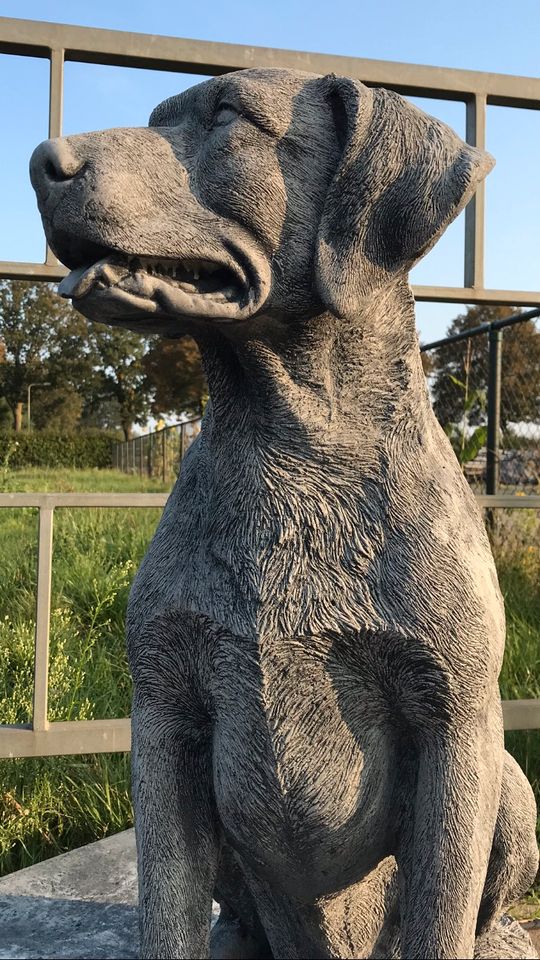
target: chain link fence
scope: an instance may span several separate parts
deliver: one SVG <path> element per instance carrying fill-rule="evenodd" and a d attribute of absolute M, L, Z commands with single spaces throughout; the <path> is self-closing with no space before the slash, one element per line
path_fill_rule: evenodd
<path fill-rule="evenodd" d="M 430 393 L 436 415 L 449 437 L 466 476 L 477 493 L 499 493 L 525 495 L 540 493 L 540 310 L 536 309 L 485 324 L 422 347 Z"/>
<path fill-rule="evenodd" d="M 161 478 L 164 483 L 172 483 L 178 474 L 179 463 L 200 431 L 201 418 L 195 418 L 122 442 L 113 443 L 112 460 L 113 468 L 129 474 L 138 474 L 142 476 Z"/>
<path fill-rule="evenodd" d="M 475 492 L 479 494 L 503 494 L 523 497 L 540 495 L 540 310 L 536 309 L 486 323 L 422 347 L 425 369 L 434 410 L 453 446 L 464 473 Z M 540 571 L 540 510 L 526 510 L 499 509 L 488 512 L 486 519 L 498 565 L 518 559 L 523 569 Z"/>

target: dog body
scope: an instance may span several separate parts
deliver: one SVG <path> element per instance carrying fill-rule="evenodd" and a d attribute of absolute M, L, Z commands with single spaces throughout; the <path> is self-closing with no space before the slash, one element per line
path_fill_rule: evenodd
<path fill-rule="evenodd" d="M 213 957 L 520 957 L 534 956 L 528 938 L 500 921 L 501 911 L 535 878 L 534 803 L 524 776 L 504 750 L 497 679 L 504 649 L 504 614 L 490 548 L 475 501 L 430 406 L 420 360 L 407 272 L 463 207 L 491 161 L 393 93 L 369 90 L 355 81 L 280 71 L 248 71 L 210 81 L 158 107 L 147 131 L 106 131 L 41 146 L 33 159 L 32 174 L 50 243 L 73 272 L 61 289 L 85 315 L 172 337 L 193 334 L 201 349 L 212 398 L 132 589 L 128 614 L 128 647 L 134 682 L 133 727 L 134 797 L 139 858 L 143 957 L 208 957 L 212 892 L 223 906 L 211 947 Z"/>

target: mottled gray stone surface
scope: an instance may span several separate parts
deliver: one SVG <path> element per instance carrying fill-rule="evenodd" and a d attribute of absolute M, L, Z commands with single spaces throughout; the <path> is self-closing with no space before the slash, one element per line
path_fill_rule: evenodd
<path fill-rule="evenodd" d="M 129 830 L 0 879 L 0 960 L 119 960 L 135 960 L 138 956 L 137 903 L 137 871 L 134 832 Z M 219 914 L 219 906 L 213 903 L 213 922 Z M 530 931 L 536 946 L 539 940 L 538 931 Z M 517 941 L 522 940 L 519 926 L 514 924 Z"/>
<path fill-rule="evenodd" d="M 127 831 L 0 879 L 0 960 L 16 960 L 60 958 L 91 958 L 107 960 L 114 958 L 133 958 L 137 956 L 137 882 L 136 857 L 133 831 Z"/>
<path fill-rule="evenodd" d="M 129 960 L 138 956 L 137 903 L 137 871 L 134 832 L 129 830 L 0 879 L 0 960 L 54 960 L 59 957 L 74 960 Z M 214 916 L 219 908 L 214 904 Z"/>

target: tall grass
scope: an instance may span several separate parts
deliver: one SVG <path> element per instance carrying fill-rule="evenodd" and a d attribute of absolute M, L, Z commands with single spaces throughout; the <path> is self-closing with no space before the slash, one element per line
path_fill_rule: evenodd
<path fill-rule="evenodd" d="M 73 508 L 55 510 L 49 684 L 49 716 L 53 721 L 129 716 L 131 688 L 124 647 L 124 616 L 129 585 L 155 528 L 160 512 L 154 509 Z M 131 825 L 128 754 L 102 754 L 89 756 L 0 761 L 0 875 Z M 0 593 L 0 723 L 27 723 L 31 715 L 37 540 L 37 510 L 7 508 L 0 510 L 0 549 L 3 560 Z M 27 470 L 10 473 L 2 485 L 13 490 L 95 491 L 164 490 L 160 483 L 109 471 Z"/>
<path fill-rule="evenodd" d="M 129 716 L 131 689 L 124 648 L 124 614 L 130 581 L 156 526 L 159 510 L 71 509 L 56 510 L 51 619 L 50 716 L 54 721 Z M 89 756 L 0 761 L 0 875 L 130 826 L 129 754 L 102 754 Z M 0 549 L 3 561 L 0 589 L 0 723 L 18 723 L 30 720 L 31 708 L 36 566 L 37 510 L 0 509 Z M 537 515 L 530 511 L 510 511 L 500 522 L 494 548 L 506 604 L 508 628 L 506 654 L 501 679 L 503 698 L 540 697 L 540 557 Z M 5 472 L 0 486 L 14 490 L 94 491 L 163 490 L 161 483 L 108 471 L 26 470 Z M 525 770 L 540 800 L 540 732 L 507 734 L 507 745 Z"/>
<path fill-rule="evenodd" d="M 501 693 L 504 699 L 540 698 L 540 517 L 538 512 L 526 510 L 502 512 L 494 547 L 501 585 L 505 599 L 507 622 L 507 636 L 504 662 L 500 678 Z M 540 730 L 507 732 L 506 737 L 507 748 L 515 756 L 533 786 L 540 806 Z"/>

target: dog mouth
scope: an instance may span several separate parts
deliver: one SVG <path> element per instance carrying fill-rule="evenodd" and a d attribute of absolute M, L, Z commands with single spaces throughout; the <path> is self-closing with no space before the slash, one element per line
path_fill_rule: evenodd
<path fill-rule="evenodd" d="M 218 260 L 212 256 L 187 256 L 180 258 L 134 255 L 113 251 L 100 250 L 105 255 L 75 267 L 59 285 L 58 292 L 64 298 L 71 299 L 76 307 L 86 314 L 90 308 L 92 313 L 100 309 L 119 317 L 125 312 L 131 316 L 155 314 L 159 317 L 177 315 L 232 321 L 252 315 L 262 298 L 255 279 L 249 275 L 248 266 L 241 263 L 239 255 L 233 256 L 226 250 Z"/>

